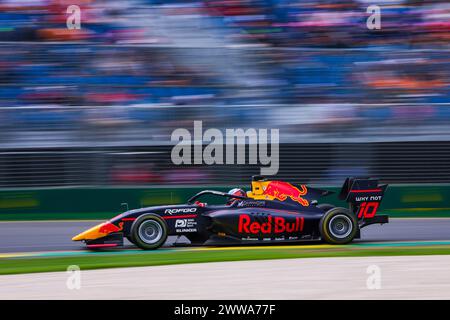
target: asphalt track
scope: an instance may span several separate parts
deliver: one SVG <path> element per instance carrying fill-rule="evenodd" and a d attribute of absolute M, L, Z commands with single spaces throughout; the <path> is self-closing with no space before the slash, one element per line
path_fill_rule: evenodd
<path fill-rule="evenodd" d="M 80 271 L 79 290 L 69 290 L 67 284 L 70 276 L 65 272 L 0 276 L 0 299 L 119 299 L 170 299 L 191 300 L 242 299 L 263 300 L 292 299 L 298 300 L 311 299 L 346 299 L 353 300 L 384 299 L 450 299 L 449 255 L 437 256 L 413 256 L 338 258 L 320 258 L 223 262 L 129 268 L 118 268 Z M 212 307 L 210 313 L 215 318 L 222 318 L 215 315 Z M 375 280 L 373 270 L 377 270 L 377 275 Z M 249 318 L 241 315 L 237 318 Z"/>
<path fill-rule="evenodd" d="M 31 252 L 52 251 L 85 250 L 83 243 L 71 241 L 71 237 L 100 222 L 98 221 L 33 221 L 31 222 L 0 222 L 0 253 Z M 389 224 L 368 226 L 361 231 L 362 239 L 355 242 L 380 242 L 403 241 L 450 240 L 450 218 L 415 218 L 411 219 L 405 218 L 400 218 L 396 219 L 391 219 Z M 175 238 L 170 238 L 166 244 L 170 246 L 173 242 Z M 133 248 L 132 244 L 126 243 L 127 247 Z"/>

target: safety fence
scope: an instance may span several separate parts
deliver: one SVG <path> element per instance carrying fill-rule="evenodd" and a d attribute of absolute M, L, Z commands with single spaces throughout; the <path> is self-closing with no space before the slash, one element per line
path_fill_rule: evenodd
<path fill-rule="evenodd" d="M 193 164 L 193 158 L 191 164 L 174 164 L 172 157 L 173 145 L 138 147 L 49 148 L 37 149 L 0 149 L 0 189 L 48 187 L 127 187 L 131 186 L 150 187 L 159 185 L 168 186 L 180 186 L 228 184 L 246 184 L 252 175 L 261 174 L 261 168 L 269 167 L 278 168 L 275 178 L 298 183 L 309 183 L 331 185 L 340 183 L 348 176 L 374 176 L 387 183 L 450 183 L 450 141 L 418 141 L 413 142 L 320 143 L 293 143 L 279 144 L 279 154 L 270 154 L 271 144 L 268 148 L 271 163 L 265 165 L 259 164 L 249 164 L 249 153 L 251 145 L 244 145 L 245 157 L 245 164 Z M 236 146 L 234 160 L 238 154 Z"/>

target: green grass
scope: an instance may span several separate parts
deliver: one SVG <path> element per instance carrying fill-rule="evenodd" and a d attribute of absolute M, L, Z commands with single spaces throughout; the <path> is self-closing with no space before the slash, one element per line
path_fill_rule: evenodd
<path fill-rule="evenodd" d="M 279 248 L 238 249 L 192 250 L 164 250 L 140 253 L 106 253 L 65 257 L 29 258 L 0 258 L 0 274 L 12 274 L 59 271 L 65 271 L 69 265 L 77 265 L 83 270 L 105 268 L 149 266 L 181 264 L 186 263 L 198 263 L 228 261 L 257 260 L 326 257 L 350 257 L 383 256 L 426 255 L 445 255 L 450 254 L 450 246 L 446 245 L 438 246 L 400 247 L 373 248 L 369 247 L 362 248 L 355 246 L 337 246 L 333 248 L 320 249 L 294 248 Z"/>

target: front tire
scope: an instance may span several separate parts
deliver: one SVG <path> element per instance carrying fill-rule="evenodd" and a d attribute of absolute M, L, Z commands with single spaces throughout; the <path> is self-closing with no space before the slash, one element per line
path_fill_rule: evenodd
<path fill-rule="evenodd" d="M 140 248 L 146 250 L 151 250 L 156 249 L 162 246 L 165 242 L 167 240 L 168 232 L 167 226 L 164 220 L 158 216 L 153 214 L 152 214 L 142 216 L 135 220 L 131 228 L 131 238 L 132 242 Z"/>
<path fill-rule="evenodd" d="M 358 223 L 356 218 L 348 209 L 336 207 L 326 212 L 324 216 L 321 219 L 319 225 L 319 229 L 322 239 L 326 242 L 332 244 L 345 244 L 351 242 L 354 238 L 357 233 L 358 229 Z"/>

